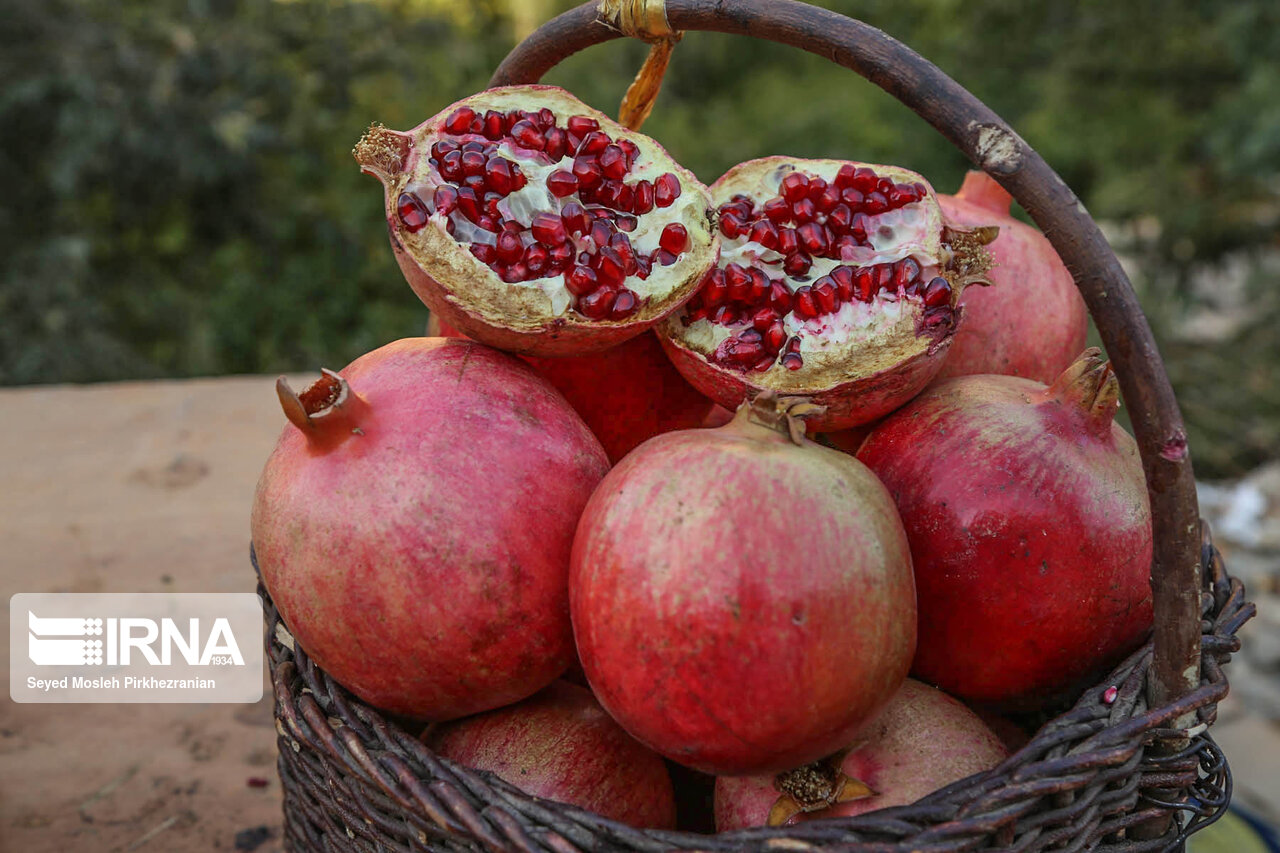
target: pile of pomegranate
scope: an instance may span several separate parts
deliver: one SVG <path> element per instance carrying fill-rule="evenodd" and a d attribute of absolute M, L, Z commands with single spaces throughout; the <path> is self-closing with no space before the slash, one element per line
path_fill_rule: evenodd
<path fill-rule="evenodd" d="M 297 392 L 282 379 L 276 388 L 288 422 L 257 486 L 251 525 L 262 578 L 290 632 L 315 662 L 362 700 L 423 725 L 422 740 L 443 759 L 496 775 L 529 792 L 643 828 L 714 823 L 719 831 L 848 815 L 909 803 L 960 778 L 995 769 L 1028 734 L 1017 723 L 1051 711 L 1144 640 L 1151 624 L 1151 514 L 1135 444 L 1117 423 L 1118 381 L 1098 349 L 1084 350 L 1086 315 L 1063 265 L 1040 232 L 1009 217 L 1010 198 L 986 175 L 972 173 L 956 198 L 937 194 L 923 176 L 891 165 L 772 157 L 740 164 L 707 188 L 656 144 L 551 86 L 519 86 L 483 91 L 404 133 L 374 126 L 355 148 L 356 160 L 383 183 L 390 243 L 412 289 L 431 309 L 435 336 L 391 342 Z M 688 779 L 712 780 L 687 797 Z"/>

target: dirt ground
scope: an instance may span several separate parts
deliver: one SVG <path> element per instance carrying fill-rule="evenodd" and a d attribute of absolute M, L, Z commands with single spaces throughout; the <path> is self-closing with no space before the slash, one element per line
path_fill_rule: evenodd
<path fill-rule="evenodd" d="M 0 493 L 0 589 L 6 599 L 17 592 L 225 592 L 254 590 L 255 582 L 247 559 L 249 506 L 256 477 L 283 423 L 270 377 L 0 390 L 0 464 L 5 487 Z M 275 737 L 268 688 L 258 705 L 49 705 L 0 703 L 0 852 L 255 850 L 270 853 L 281 850 L 279 782 L 275 774 Z M 1275 820 L 1280 818 L 1280 729 L 1229 700 L 1214 731 L 1236 770 L 1237 798 Z M 0 634 L 7 669 L 8 631 Z"/>

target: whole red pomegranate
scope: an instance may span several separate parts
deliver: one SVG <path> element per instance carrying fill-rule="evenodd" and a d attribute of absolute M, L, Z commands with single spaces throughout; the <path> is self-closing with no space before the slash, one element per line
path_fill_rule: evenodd
<path fill-rule="evenodd" d="M 920 596 L 920 642 L 912 673 L 966 700 L 1007 707 L 1034 705 L 1133 649 L 1148 631 L 1152 617 L 1149 571 L 1152 553 L 1151 518 L 1146 487 L 1135 443 L 1113 419 L 1119 403 L 1117 380 L 1097 349 L 1090 349 L 1049 387 L 1025 379 L 990 375 L 957 378 L 934 386 L 876 427 L 857 454 L 881 478 L 894 498 L 908 532 Z"/>
<path fill-rule="evenodd" d="M 988 276 L 996 287 L 967 289 L 959 300 L 965 311 L 965 322 L 957 332 L 938 378 L 978 374 L 1017 375 L 1047 384 L 1053 381 L 1085 347 L 1088 321 L 1086 306 L 1068 271 L 1043 233 L 1009 216 L 1012 197 L 984 172 L 970 171 L 956 196 L 937 196 L 947 222 L 958 226 L 999 225 L 999 236 L 987 247 L 995 263 Z"/>
<path fill-rule="evenodd" d="M 575 526 L 589 496 L 609 467 L 602 447 L 557 391 L 519 360 L 473 342 L 435 338 L 400 340 L 360 357 L 339 374 L 329 371 L 299 395 L 281 379 L 278 390 L 289 421 L 259 480 L 250 523 L 263 581 L 296 639 L 315 661 L 362 699 L 389 710 L 430 719 L 449 719 L 518 701 L 552 682 L 574 659 L 567 596 L 569 557 Z"/>
<path fill-rule="evenodd" d="M 945 225 L 935 194 L 918 174 L 900 168 L 838 161 L 770 157 L 737 165 L 712 185 L 722 249 L 719 265 L 683 309 L 658 328 L 674 363 L 695 387 L 729 409 L 761 390 L 807 396 L 826 410 L 808 421 L 812 431 L 827 432 L 867 423 L 900 406 L 926 386 L 940 368 L 960 318 L 957 303 L 964 288 L 985 273 L 990 259 L 981 245 L 994 237 L 993 228 L 962 232 Z"/>
<path fill-rule="evenodd" d="M 806 404 L 764 396 L 741 407 L 727 426 L 667 433 L 650 440 L 628 455 L 602 482 L 585 509 L 574 542 L 569 600 L 579 656 L 592 689 L 609 713 L 638 740 L 677 762 L 709 773 L 736 774 L 768 772 L 791 768 L 839 749 L 892 695 L 905 677 L 915 643 L 915 598 L 908 550 L 901 524 L 882 485 L 854 458 L 808 441 L 796 416 Z"/>
<path fill-rule="evenodd" d="M 811 819 L 852 816 L 892 806 L 907 805 L 944 786 L 996 766 L 1008 755 L 1000 740 L 969 708 L 933 687 L 908 679 L 876 719 L 857 733 L 850 747 L 831 757 L 776 776 L 720 777 L 716 780 L 715 805 L 716 829 L 721 832 L 755 826 L 776 826 Z"/>
<path fill-rule="evenodd" d="M 675 829 L 676 809 L 672 783 L 663 760 L 629 736 L 609 717 L 587 689 L 558 680 L 535 695 L 515 705 L 428 729 L 422 740 L 439 755 L 476 769 L 490 771 L 531 795 L 579 806 L 611 819 L 637 827 Z"/>
<path fill-rule="evenodd" d="M 364 170 L 383 182 L 392 247 L 409 284 L 434 313 L 472 339 L 515 352 L 539 355 L 563 355 L 606 349 L 642 332 L 685 302 L 717 257 L 719 243 L 710 225 L 710 199 L 705 187 L 649 137 L 626 129 L 557 87 L 516 86 L 491 89 L 457 102 L 408 133 L 373 126 L 352 152 Z"/>
<path fill-rule="evenodd" d="M 616 462 L 645 440 L 661 433 L 703 425 L 713 406 L 712 402 L 689 385 L 674 367 L 651 332 L 646 332 L 603 352 L 555 358 L 524 357 L 563 394 L 601 442 L 611 462 Z M 434 326 L 445 336 L 461 336 L 457 331 L 433 318 Z"/>

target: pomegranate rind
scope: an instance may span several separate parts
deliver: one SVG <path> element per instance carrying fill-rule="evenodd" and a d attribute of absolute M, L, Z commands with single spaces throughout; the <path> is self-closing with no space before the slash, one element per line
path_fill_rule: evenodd
<path fill-rule="evenodd" d="M 593 495 L 578 526 L 570 578 L 570 604 L 579 656 L 591 687 L 610 714 L 639 741 L 676 762 L 710 773 L 743 774 L 782 771 L 836 751 L 889 700 L 905 678 L 915 644 L 915 590 L 902 524 L 883 485 L 854 458 L 806 440 L 799 446 L 772 430 L 754 425 L 745 433 L 739 419 L 724 427 L 669 433 L 647 441 L 614 468 Z"/>
<path fill-rule="evenodd" d="M 1018 376 L 1049 384 L 1077 357 L 1087 344 L 1088 310 L 1070 273 L 1040 231 L 1009 216 L 1011 196 L 984 172 L 970 172 L 957 196 L 937 195 L 947 223 L 963 227 L 998 224 L 1001 232 L 987 248 L 995 262 L 988 275 L 995 287 L 967 288 L 958 303 L 965 309 L 965 324 L 958 329 L 937 380 L 973 374 L 997 374 Z"/>
<path fill-rule="evenodd" d="M 296 640 L 320 666 L 362 699 L 387 710 L 435 720 L 450 719 L 519 701 L 554 680 L 574 659 L 567 595 L 569 555 L 576 522 L 591 492 L 609 467 L 603 448 L 560 394 L 522 361 L 470 341 L 407 338 L 366 354 L 339 372 L 365 407 L 355 426 L 321 447 L 292 425 L 285 428 L 259 479 L 250 524 L 262 579 Z"/>
<path fill-rule="evenodd" d="M 731 409 L 767 389 L 786 395 L 807 396 L 827 408 L 826 413 L 807 419 L 806 426 L 813 432 L 840 430 L 868 423 L 898 408 L 926 387 L 941 369 L 964 312 L 956 310 L 952 324 L 926 331 L 922 323 L 926 307 L 918 296 L 902 296 L 896 303 L 880 301 L 883 308 L 854 338 L 825 348 L 801 348 L 805 364 L 793 371 L 777 364 L 763 372 L 735 370 L 709 360 L 725 331 L 707 337 L 706 321 L 685 327 L 682 311 L 675 313 L 657 328 L 672 361 L 689 382 L 721 406 Z M 950 253 L 942 243 L 944 220 L 933 189 L 921 175 L 899 167 L 826 159 L 806 159 L 775 156 L 748 161 L 732 168 L 710 187 L 714 204 L 723 204 L 739 193 L 760 201 L 775 196 L 782 177 L 796 170 L 832 181 L 841 166 L 870 167 L 879 175 L 899 183 L 922 183 L 928 190 L 920 205 L 919 239 L 903 243 L 897 250 L 885 254 L 868 247 L 851 263 L 868 264 L 911 256 L 937 266 L 953 285 L 950 304 L 954 310 L 968 281 L 947 268 Z M 727 249 L 722 246 L 721 261 L 727 261 Z"/>
<path fill-rule="evenodd" d="M 514 353 L 545 356 L 580 354 L 610 348 L 652 326 L 687 302 L 718 258 L 719 238 L 713 226 L 709 191 L 692 172 L 682 167 L 653 139 L 628 129 L 556 86 L 527 85 L 493 88 L 454 103 L 412 130 L 403 133 L 410 146 L 398 172 L 385 176 L 367 167 L 363 169 L 384 181 L 386 217 L 395 258 L 412 290 L 434 313 L 472 339 Z M 529 282 L 507 283 L 444 230 L 444 218 L 433 214 L 427 226 L 415 232 L 402 227 L 395 205 L 402 190 L 430 174 L 430 148 L 450 114 L 464 106 L 479 112 L 550 109 L 562 125 L 571 115 L 593 117 L 611 138 L 634 141 L 643 152 L 627 179 L 650 178 L 669 172 L 679 176 L 682 193 L 670 207 L 657 209 L 643 216 L 660 230 L 665 223 L 680 222 L 688 232 L 688 247 L 671 266 L 655 266 L 645 282 L 629 276 L 624 283 L 643 297 L 637 312 L 624 320 L 591 320 L 566 307 L 558 312 L 547 292 Z"/>

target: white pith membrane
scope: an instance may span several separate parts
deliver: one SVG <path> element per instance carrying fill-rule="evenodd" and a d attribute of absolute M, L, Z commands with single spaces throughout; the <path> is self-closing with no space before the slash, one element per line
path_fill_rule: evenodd
<path fill-rule="evenodd" d="M 943 221 L 932 190 L 919 174 L 895 167 L 837 161 L 773 157 L 739 164 L 711 187 L 717 210 L 740 195 L 752 199 L 756 218 L 763 218 L 763 204 L 780 196 L 783 179 L 793 172 L 821 178 L 831 187 L 841 167 L 870 168 L 878 178 L 923 188 L 920 199 L 875 215 L 864 212 L 865 241 L 841 247 L 839 258 L 812 256 L 809 270 L 793 276 L 783 270 L 784 255 L 749 239 L 748 232 L 756 219 L 749 220 L 739 236 L 731 237 L 721 231 L 720 271 L 734 263 L 748 271 L 759 268 L 772 283 L 781 282 L 792 295 L 792 309 L 780 317 L 787 341 L 775 354 L 766 350 L 754 364 L 735 363 L 725 349 L 753 326 L 753 314 L 772 300 L 741 310 L 735 323 L 714 322 L 711 316 L 724 301 L 701 311 L 708 284 L 681 310 L 661 324 L 661 333 L 679 346 L 695 352 L 719 368 L 743 374 L 752 385 L 784 391 L 817 391 L 844 380 L 876 374 L 932 349 L 954 328 L 954 309 L 964 282 L 949 268 L 954 254 L 942 243 Z M 921 268 L 912 283 L 876 290 L 869 301 L 843 298 L 834 313 L 819 309 L 819 317 L 800 317 L 794 306 L 796 291 L 814 285 L 842 266 L 858 270 L 901 262 L 909 257 Z M 951 288 L 943 305 L 926 307 L 923 294 L 929 283 L 942 276 Z M 818 211 L 811 221 L 826 226 L 828 215 Z M 777 227 L 794 229 L 800 226 L 792 218 Z M 787 358 L 789 352 L 799 353 L 800 359 Z"/>
<path fill-rule="evenodd" d="M 710 197 L 694 176 L 670 159 L 653 140 L 626 129 L 556 87 L 522 86 L 490 90 L 452 105 L 416 130 L 403 172 L 386 183 L 388 215 L 402 244 L 417 264 L 448 291 L 450 300 L 460 303 L 468 313 L 512 329 L 535 330 L 554 320 L 579 324 L 654 322 L 690 292 L 709 267 L 717 247 L 710 221 Z M 459 189 L 462 181 L 446 181 L 432 162 L 432 145 L 443 138 L 460 143 L 477 140 L 497 147 L 497 155 L 517 165 L 528 183 L 496 202 L 501 220 L 514 220 L 525 227 L 518 235 L 525 250 L 536 242 L 528 227 L 537 212 L 560 214 L 571 201 L 586 209 L 590 223 L 593 209 L 635 218 L 635 228 L 629 232 L 614 226 L 610 234 L 623 233 L 636 258 L 650 261 L 646 275 L 643 263 L 614 290 L 633 292 L 637 305 L 624 315 L 591 319 L 577 309 L 578 298 L 565 285 L 566 274 L 587 252 L 593 265 L 600 249 L 588 233 L 567 235 L 573 257 L 563 269 L 546 268 L 522 281 L 502 281 L 499 273 L 474 255 L 469 245 L 496 246 L 500 234 L 480 228 L 457 208 L 447 215 L 434 208 L 435 191 L 444 184 Z M 481 116 L 491 110 L 507 114 L 518 110 L 536 114 L 545 107 L 553 113 L 556 127 L 565 130 L 572 116 L 594 119 L 614 144 L 624 139 L 636 144 L 640 151 L 621 180 L 633 190 L 642 180 L 652 184 L 668 173 L 679 179 L 679 196 L 668 206 L 657 206 L 642 214 L 582 200 L 580 190 L 560 199 L 545 187 L 546 176 L 556 170 L 572 171 L 575 156 L 572 146 L 554 163 L 541 151 L 522 147 L 506 133 L 497 141 L 475 133 L 452 134 L 443 128 L 448 118 L 464 106 Z M 673 222 L 685 227 L 687 247 L 667 265 L 654 256 L 663 229 Z M 425 226 L 408 228 L 396 205 L 402 193 L 413 193 L 430 213 Z"/>

